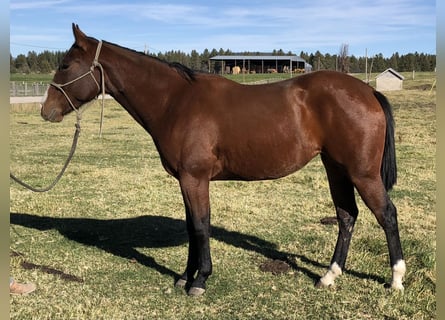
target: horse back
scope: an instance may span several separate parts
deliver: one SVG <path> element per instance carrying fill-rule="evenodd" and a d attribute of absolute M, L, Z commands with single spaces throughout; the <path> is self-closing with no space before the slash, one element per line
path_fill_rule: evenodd
<path fill-rule="evenodd" d="M 200 166 L 212 166 L 210 179 L 237 179 L 248 180 L 275 179 L 289 174 L 301 168 L 320 152 L 329 152 L 340 162 L 345 162 L 354 151 L 354 147 L 363 143 L 372 130 L 371 125 L 381 126 L 381 111 L 370 87 L 355 78 L 335 72 L 315 72 L 310 74 L 267 85 L 243 85 L 218 77 L 197 77 L 197 81 L 184 92 L 174 115 L 170 114 L 171 127 L 167 130 L 179 149 L 171 153 L 176 154 L 174 162 L 183 164 L 191 162 L 190 166 L 199 167 L 195 164 L 200 158 Z M 369 121 L 370 125 L 364 125 Z"/>

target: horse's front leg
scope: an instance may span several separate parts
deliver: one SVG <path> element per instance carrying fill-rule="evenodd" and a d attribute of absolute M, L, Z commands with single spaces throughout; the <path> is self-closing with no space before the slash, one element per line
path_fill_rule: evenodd
<path fill-rule="evenodd" d="M 192 216 L 190 210 L 187 205 L 185 205 L 186 215 L 186 220 L 187 230 L 189 241 L 188 252 L 187 265 L 186 269 L 180 278 L 176 282 L 175 286 L 183 288 L 191 284 L 194 280 L 195 275 L 198 270 L 198 257 L 197 255 L 198 251 L 196 239 L 194 235 L 194 228 L 192 220 Z"/>
<path fill-rule="evenodd" d="M 192 283 L 188 293 L 190 295 L 196 296 L 204 294 L 206 287 L 206 281 L 212 272 L 212 266 L 209 241 L 210 233 L 210 214 L 209 191 L 209 181 L 205 179 L 197 179 L 189 175 L 184 175 L 180 180 L 181 189 L 186 209 L 186 213 L 187 227 L 189 239 L 189 251 L 186 271 L 178 281 L 176 285 L 181 287 L 185 286 L 187 282 Z M 194 277 L 197 271 L 196 279 Z"/>

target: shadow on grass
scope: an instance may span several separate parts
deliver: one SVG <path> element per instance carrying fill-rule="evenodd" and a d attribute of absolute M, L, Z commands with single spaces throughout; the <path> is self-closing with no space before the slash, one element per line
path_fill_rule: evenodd
<path fill-rule="evenodd" d="M 168 268 L 156 262 L 154 258 L 141 253 L 135 248 L 162 248 L 182 245 L 188 243 L 185 221 L 161 216 L 141 216 L 133 218 L 105 220 L 85 218 L 60 218 L 40 216 L 24 213 L 10 213 L 10 223 L 40 230 L 54 229 L 67 238 L 82 244 L 96 247 L 114 255 L 136 261 L 165 275 L 171 276 L 176 281 L 181 275 Z M 269 259 L 276 259 L 284 261 L 292 268 L 303 273 L 316 283 L 320 276 L 310 270 L 295 263 L 295 258 L 316 267 L 328 268 L 326 266 L 301 255 L 278 251 L 275 244 L 254 236 L 224 229 L 217 226 L 212 226 L 212 238 L 230 245 L 257 253 Z M 384 284 L 384 279 L 378 276 L 347 270 L 346 272 L 360 278 L 370 279 Z M 186 256 L 184 256 L 184 268 L 186 263 Z"/>

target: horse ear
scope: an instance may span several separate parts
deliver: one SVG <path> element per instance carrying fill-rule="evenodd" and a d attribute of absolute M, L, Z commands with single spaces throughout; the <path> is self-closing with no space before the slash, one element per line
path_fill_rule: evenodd
<path fill-rule="evenodd" d="M 86 48 L 86 38 L 87 36 L 82 32 L 77 24 L 72 23 L 73 34 L 75 39 L 75 44 L 79 47 L 85 50 Z"/>

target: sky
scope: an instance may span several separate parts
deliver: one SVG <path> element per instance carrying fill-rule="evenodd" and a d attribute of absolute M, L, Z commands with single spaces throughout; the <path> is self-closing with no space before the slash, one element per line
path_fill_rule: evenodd
<path fill-rule="evenodd" d="M 178 50 L 188 53 L 195 50 L 201 53 L 206 49 L 229 49 L 233 52 L 270 52 L 275 49 L 298 54 L 302 51 L 309 53 L 338 54 L 342 45 L 347 43 L 350 55 L 360 56 L 380 54 L 388 58 L 394 53 L 404 54 L 413 52 L 436 54 L 436 2 L 431 0 L 295 0 L 265 1 L 261 0 L 193 1 L 168 0 L 148 1 L 136 0 L 132 1 L 56 0 L 10 0 L 10 51 L 13 57 L 33 51 L 64 51 L 71 47 L 73 40 L 71 24 L 76 23 L 87 35 L 139 51 L 154 53 Z"/>

